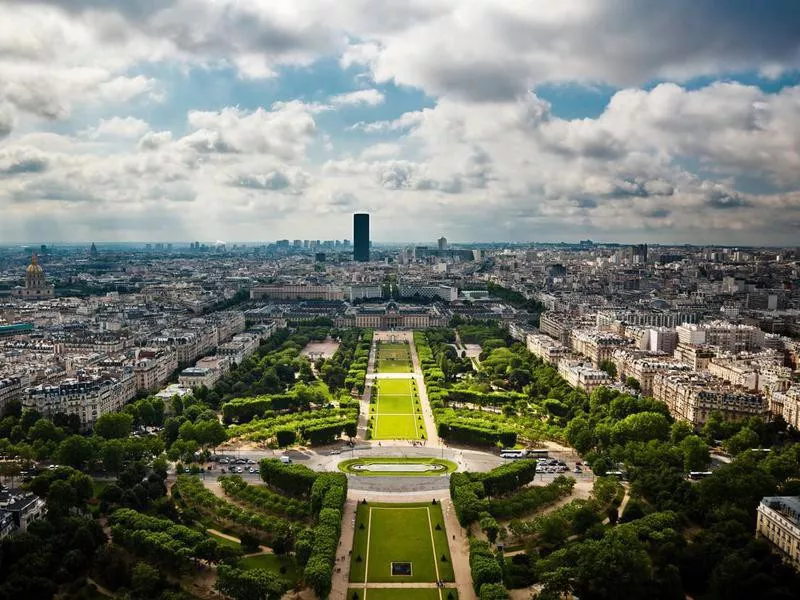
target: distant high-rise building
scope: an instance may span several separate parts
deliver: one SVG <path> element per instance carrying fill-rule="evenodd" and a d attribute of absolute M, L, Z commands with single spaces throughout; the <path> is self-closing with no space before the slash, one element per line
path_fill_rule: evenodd
<path fill-rule="evenodd" d="M 442 237 L 438 239 L 438 249 L 441 250 L 447 250 L 448 244 L 446 237 Z"/>
<path fill-rule="evenodd" d="M 98 253 L 97 247 L 96 246 L 94 242 L 91 245 L 90 250 L 90 254 L 92 257 L 96 257 Z"/>
<path fill-rule="evenodd" d="M 296 240 L 293 240 L 293 246 L 296 248 L 302 248 L 303 245 L 302 240 L 298 239 L 294 239 Z"/>
<path fill-rule="evenodd" d="M 363 213 L 356 213 L 354 216 L 354 260 L 360 262 L 369 262 L 369 250 L 370 246 L 369 233 L 369 214 Z"/>

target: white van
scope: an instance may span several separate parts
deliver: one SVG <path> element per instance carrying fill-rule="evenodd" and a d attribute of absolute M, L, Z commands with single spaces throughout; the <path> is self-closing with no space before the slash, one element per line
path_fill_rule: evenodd
<path fill-rule="evenodd" d="M 287 456 L 282 456 L 281 455 L 280 460 L 283 464 L 291 464 L 292 462 L 291 458 Z"/>

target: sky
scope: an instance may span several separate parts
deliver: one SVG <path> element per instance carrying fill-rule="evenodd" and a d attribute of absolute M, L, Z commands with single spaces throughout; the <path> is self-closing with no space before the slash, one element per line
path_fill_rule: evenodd
<path fill-rule="evenodd" d="M 800 2 L 785 0 L 315 0 L 0 0 L 0 244 L 106 241 L 268 241 L 278 239 L 352 239 L 352 213 L 369 212 L 375 242 L 422 241 L 444 236 L 453 241 L 597 241 L 747 245 L 800 245 Z"/>

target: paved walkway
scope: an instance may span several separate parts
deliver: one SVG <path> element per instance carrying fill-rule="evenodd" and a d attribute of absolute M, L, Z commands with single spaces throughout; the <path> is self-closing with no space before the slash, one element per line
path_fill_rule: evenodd
<path fill-rule="evenodd" d="M 339 545 L 337 552 L 332 581 L 332 590 L 329 596 L 329 600 L 347 600 L 351 554 L 353 543 L 355 518 L 358 501 L 353 494 L 349 492 L 343 511 L 343 515 L 341 523 L 341 533 Z"/>
<path fill-rule="evenodd" d="M 460 600 L 477 600 L 473 585 L 469 560 L 469 543 L 466 533 L 458 521 L 448 491 L 448 497 L 441 500 L 441 506 L 444 516 L 446 529 L 448 533 L 448 541 L 458 594 Z"/>
<path fill-rule="evenodd" d="M 368 427 L 368 422 L 370 410 L 370 398 L 374 382 L 370 374 L 374 373 L 376 358 L 376 344 L 373 337 L 368 360 L 367 375 L 365 382 L 365 387 L 364 392 L 361 396 L 360 401 L 360 412 L 358 420 L 357 437 L 365 441 Z"/>

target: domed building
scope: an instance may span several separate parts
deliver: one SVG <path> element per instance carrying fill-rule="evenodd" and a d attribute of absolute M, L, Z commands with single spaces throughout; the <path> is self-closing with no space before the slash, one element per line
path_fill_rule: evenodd
<path fill-rule="evenodd" d="M 12 296 L 28 299 L 41 299 L 52 298 L 54 295 L 54 285 L 47 283 L 44 271 L 38 261 L 38 256 L 33 254 L 30 265 L 26 268 L 25 283 L 24 287 L 18 286 L 12 290 Z"/>

